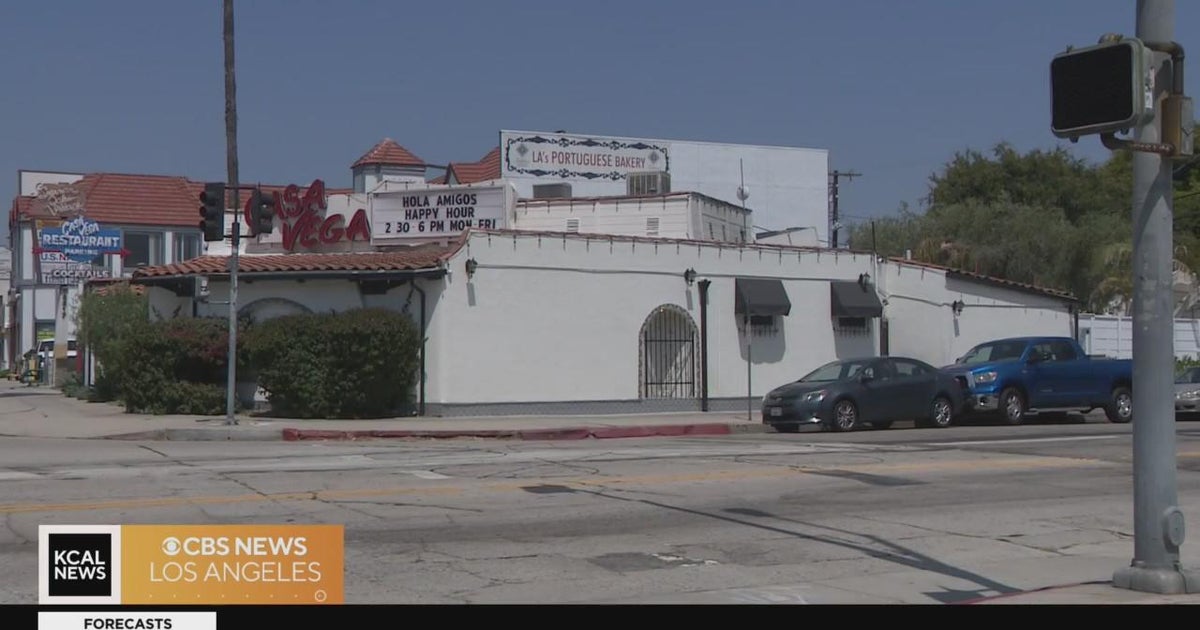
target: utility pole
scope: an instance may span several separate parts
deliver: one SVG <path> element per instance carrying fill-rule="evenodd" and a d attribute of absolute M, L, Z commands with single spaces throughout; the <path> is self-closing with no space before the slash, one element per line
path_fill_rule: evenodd
<path fill-rule="evenodd" d="M 839 239 L 839 213 L 838 209 L 839 183 L 840 178 L 844 177 L 850 180 L 862 174 L 852 171 L 844 171 L 833 170 L 829 176 L 829 221 L 830 237 L 829 241 L 831 248 L 837 248 Z"/>
<path fill-rule="evenodd" d="M 231 226 L 230 285 L 229 294 L 229 330 L 228 367 L 226 401 L 227 407 L 225 425 L 237 425 L 235 413 L 236 395 L 237 331 L 237 279 L 240 239 L 240 227 L 241 221 L 238 176 L 236 97 L 234 42 L 234 21 L 233 0 L 223 0 L 225 101 L 225 118 L 227 153 L 227 174 L 234 212 L 234 219 Z"/>
<path fill-rule="evenodd" d="M 1173 386 L 1174 364 L 1172 294 L 1173 214 L 1172 161 L 1159 153 L 1135 149 L 1132 157 L 1133 179 L 1132 201 L 1134 262 L 1133 319 L 1133 476 L 1135 549 L 1132 563 L 1114 572 L 1113 586 L 1140 591 L 1168 594 L 1200 591 L 1200 574 L 1182 569 L 1179 552 L 1185 535 L 1184 515 L 1178 506 L 1176 474 L 1177 464 Z M 1159 125 L 1164 124 L 1161 105 L 1169 92 L 1182 92 L 1182 71 L 1174 66 L 1182 63 L 1182 51 L 1174 42 L 1174 0 L 1138 0 L 1136 7 L 1136 37 L 1152 51 L 1151 70 L 1154 112 L 1134 128 L 1133 143 L 1148 146 L 1164 142 Z"/>

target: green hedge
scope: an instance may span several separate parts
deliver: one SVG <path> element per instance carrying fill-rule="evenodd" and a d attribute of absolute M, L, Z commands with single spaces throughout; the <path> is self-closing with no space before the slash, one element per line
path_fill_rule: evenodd
<path fill-rule="evenodd" d="M 339 313 L 300 314 L 280 317 L 256 324 L 247 337 L 247 356 L 258 383 L 267 393 L 275 415 L 302 418 L 349 418 L 384 417 L 397 414 L 412 402 L 412 391 L 417 378 L 420 338 L 415 326 L 406 315 L 385 309 L 365 308 Z"/>
<path fill-rule="evenodd" d="M 228 338 L 228 322 L 222 318 L 181 318 L 150 323 L 137 334 L 122 340 L 119 353 L 121 367 L 118 385 L 127 411 L 137 413 L 218 415 L 226 412 L 226 395 Z M 239 333 L 239 341 L 244 334 L 244 327 Z"/>

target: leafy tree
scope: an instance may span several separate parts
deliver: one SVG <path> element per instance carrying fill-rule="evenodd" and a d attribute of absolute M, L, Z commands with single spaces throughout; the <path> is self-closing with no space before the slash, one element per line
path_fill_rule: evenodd
<path fill-rule="evenodd" d="M 77 337 L 81 345 L 90 348 L 98 363 L 97 389 L 103 399 L 112 399 L 120 394 L 117 390 L 124 356 L 122 343 L 143 333 L 148 326 L 148 301 L 146 296 L 127 284 L 117 284 L 82 294 L 76 315 Z"/>
<path fill-rule="evenodd" d="M 914 259 L 1074 292 L 1094 310 L 1122 309 L 1131 299 L 1132 185 L 1132 153 L 1124 151 L 1114 152 L 1108 160 L 1096 165 L 1074 157 L 1066 149 L 1035 150 L 1022 154 L 1006 143 L 999 143 L 988 154 L 975 150 L 960 151 L 929 178 L 928 211 L 918 214 L 905 206 L 894 216 L 855 226 L 849 235 L 852 248 L 875 249 L 884 256 L 903 256 L 910 251 Z M 1175 183 L 1175 250 L 1177 283 L 1186 283 L 1200 267 L 1200 170 L 1195 159 L 1188 165 L 1177 165 Z"/>

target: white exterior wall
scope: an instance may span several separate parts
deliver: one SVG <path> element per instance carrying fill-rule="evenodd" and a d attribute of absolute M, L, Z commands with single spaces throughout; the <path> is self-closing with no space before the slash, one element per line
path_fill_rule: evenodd
<path fill-rule="evenodd" d="M 662 238 L 690 239 L 691 210 L 688 195 L 646 198 L 605 198 L 541 200 L 523 199 L 516 202 L 514 228 L 520 230 L 566 232 L 569 218 L 578 220 L 578 233 L 636 236 L 654 236 L 648 230 L 648 219 L 658 218 L 658 236 Z"/>
<path fill-rule="evenodd" d="M 1081 314 L 1079 322 L 1079 341 L 1087 353 L 1126 359 L 1132 358 L 1132 345 L 1133 323 L 1132 318 L 1128 316 Z M 1174 319 L 1174 351 L 1177 359 L 1200 359 L 1200 319 Z"/>
<path fill-rule="evenodd" d="M 728 242 L 740 242 L 753 241 L 753 211 L 746 209 L 705 196 L 693 195 L 691 199 L 692 213 L 692 221 L 691 238 L 699 240 L 716 240 Z"/>
<path fill-rule="evenodd" d="M 19 329 L 19 346 L 16 350 L 19 357 L 29 350 L 34 348 L 35 342 L 34 309 L 34 300 L 35 290 L 31 288 L 21 289 L 19 307 L 21 322 Z"/>
<path fill-rule="evenodd" d="M 765 237 L 755 237 L 755 242 L 762 244 L 771 244 L 787 246 L 806 247 L 818 247 L 820 244 L 817 239 L 817 233 L 815 229 L 801 229 L 799 230 L 789 231 Z"/>
<path fill-rule="evenodd" d="M 500 131 L 501 176 L 516 184 L 520 197 L 533 198 L 533 184 L 567 182 L 571 184 L 573 197 L 625 195 L 627 183 L 625 178 L 563 178 L 552 175 L 536 176 L 515 171 L 510 166 L 517 165 L 516 158 L 506 152 L 508 140 L 533 136 L 559 140 L 575 141 L 591 139 L 600 142 L 648 143 L 666 148 L 672 191 L 698 192 L 732 204 L 742 205 L 737 193 L 743 179 L 749 194 L 745 204 L 753 210 L 756 224 L 769 229 L 779 229 L 799 225 L 813 225 L 819 227 L 819 240 L 828 241 L 828 150 L 819 149 L 731 144 L 524 131 Z M 576 147 L 590 153 L 604 152 L 604 147 Z M 531 147 L 553 149 L 551 144 L 526 144 Z M 653 167 L 648 165 L 644 170 L 662 169 L 662 161 Z M 612 168 L 583 169 L 608 172 Z"/>
<path fill-rule="evenodd" d="M 687 286 L 682 272 L 693 267 L 699 280 L 710 278 L 708 322 L 709 398 L 743 398 L 747 390 L 744 346 L 734 311 L 734 277 L 781 277 L 793 306 L 790 315 L 781 318 L 777 333 L 754 336 L 752 388 L 755 397 L 838 357 L 873 355 L 877 347 L 877 328 L 870 335 L 836 336 L 832 329 L 829 279 L 855 280 L 871 267 L 869 254 L 787 251 L 775 249 L 575 237 L 474 234 L 451 261 L 451 271 L 430 328 L 431 354 L 441 357 L 436 370 L 430 372 L 429 400 L 433 403 L 504 403 L 570 401 L 633 401 L 639 398 L 639 335 L 646 318 L 659 306 L 672 303 L 685 310 L 700 330 L 699 285 Z M 469 282 L 463 267 L 471 257 L 479 266 Z"/>
<path fill-rule="evenodd" d="M 1073 336 L 1073 317 L 1065 300 L 990 285 L 947 275 L 943 270 L 894 262 L 890 262 L 880 266 L 877 284 L 889 323 L 889 355 L 908 356 L 939 366 L 951 364 L 975 345 L 994 339 L 1032 335 Z M 966 304 L 960 316 L 955 317 L 950 304 L 959 299 Z"/>
<path fill-rule="evenodd" d="M 750 232 L 750 211 L 696 193 L 680 193 L 660 196 L 548 199 L 521 199 L 516 202 L 514 228 L 518 230 L 568 232 L 568 219 L 578 220 L 577 233 L 696 240 L 713 240 L 738 243 Z M 658 219 L 657 231 L 651 231 L 653 217 Z"/>
<path fill-rule="evenodd" d="M 32 282 L 35 280 L 35 271 L 34 257 L 32 252 L 35 241 L 35 237 L 33 228 L 31 224 L 27 222 L 21 225 L 20 230 L 21 235 L 18 244 L 20 248 L 21 262 L 21 272 L 20 279 L 25 281 Z"/>

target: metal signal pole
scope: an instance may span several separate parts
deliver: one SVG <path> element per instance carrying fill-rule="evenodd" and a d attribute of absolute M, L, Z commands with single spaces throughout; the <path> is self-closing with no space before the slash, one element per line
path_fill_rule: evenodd
<path fill-rule="evenodd" d="M 1178 507 L 1176 476 L 1176 434 L 1173 387 L 1174 375 L 1172 267 L 1173 247 L 1173 192 L 1170 160 L 1155 152 L 1133 151 L 1133 217 L 1134 272 L 1133 311 L 1133 472 L 1135 553 L 1131 565 L 1114 572 L 1113 586 L 1141 591 L 1168 594 L 1200 591 L 1200 574 L 1183 570 L 1179 558 L 1185 532 L 1184 514 Z M 1160 124 L 1163 118 L 1158 104 L 1170 90 L 1181 90 L 1183 86 L 1173 85 L 1174 63 L 1182 63 L 1182 54 L 1175 61 L 1161 50 L 1174 41 L 1174 0 L 1138 0 L 1136 7 L 1136 36 L 1154 52 L 1150 71 L 1154 77 L 1154 116 L 1134 129 L 1134 143 L 1161 143 Z"/>
<path fill-rule="evenodd" d="M 225 123 L 226 129 L 228 186 L 231 191 L 234 217 L 231 228 L 230 282 L 229 303 L 229 332 L 228 365 L 225 425 L 236 425 L 235 407 L 236 401 L 237 325 L 237 279 L 240 238 L 240 194 L 238 181 L 236 91 L 234 52 L 234 21 L 233 0 L 223 0 L 225 101 Z"/>

